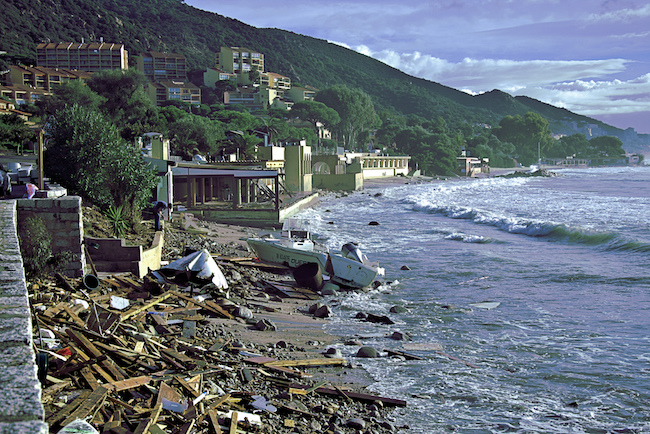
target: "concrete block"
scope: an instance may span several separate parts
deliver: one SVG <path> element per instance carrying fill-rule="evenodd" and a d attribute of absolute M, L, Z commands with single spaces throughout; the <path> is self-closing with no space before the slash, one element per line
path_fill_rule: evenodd
<path fill-rule="evenodd" d="M 14 346 L 0 347 L 0 366 L 4 368 L 10 366 L 22 366 L 31 369 L 35 364 L 35 356 L 31 345 L 18 345 Z"/>
<path fill-rule="evenodd" d="M 15 316 L 17 317 L 0 318 L 0 347 L 5 347 L 18 344 L 22 344 L 31 345 L 32 340 L 31 321 L 29 316 L 24 317 L 20 316 Z"/>
<path fill-rule="evenodd" d="M 43 420 L 44 416 L 44 410 L 40 401 L 41 397 L 41 390 L 40 383 L 36 377 L 36 365 L 32 365 L 32 369 L 9 367 L 2 371 L 6 374 L 0 378 L 0 386 L 3 392 L 0 396 L 0 420 L 8 420 L 21 421 L 38 419 Z"/>
<path fill-rule="evenodd" d="M 21 267 L 22 265 L 22 260 L 20 255 L 13 252 L 10 254 L 6 254 L 1 251 L 0 252 L 0 263 L 20 263 Z"/>
<path fill-rule="evenodd" d="M 27 292 L 26 285 L 24 281 L 15 276 L 8 276 L 12 278 L 12 281 L 6 281 L 2 273 L 0 273 L 0 297 L 17 297 L 26 296 Z"/>
<path fill-rule="evenodd" d="M 0 274 L 7 272 L 10 280 L 15 280 L 24 278 L 24 273 L 22 261 L 16 262 L 0 263 Z"/>
<path fill-rule="evenodd" d="M 75 208 L 73 207 L 81 208 L 81 197 L 79 196 L 67 196 L 65 197 L 60 198 L 56 201 L 58 202 L 60 207 L 65 208 Z"/>
<path fill-rule="evenodd" d="M 47 424 L 41 421 L 24 421 L 26 422 L 6 423 L 0 423 L 0 434 L 49 434 L 49 429 Z"/>
<path fill-rule="evenodd" d="M 6 313 L 2 311 L 6 309 L 11 309 L 19 307 L 27 309 L 29 308 L 29 302 L 27 294 L 22 295 L 10 296 L 5 296 L 0 293 L 0 313 Z"/>

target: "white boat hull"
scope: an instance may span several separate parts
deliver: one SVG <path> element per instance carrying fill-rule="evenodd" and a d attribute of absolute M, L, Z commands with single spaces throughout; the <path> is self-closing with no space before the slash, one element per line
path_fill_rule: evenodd
<path fill-rule="evenodd" d="M 328 265 L 326 268 L 332 282 L 345 286 L 356 288 L 363 288 L 372 284 L 379 271 L 378 267 L 366 264 L 338 255 L 329 255 Z"/>
<path fill-rule="evenodd" d="M 294 268 L 306 263 L 317 263 L 324 271 L 327 260 L 327 254 L 322 252 L 312 251 L 286 247 L 280 244 L 279 240 L 252 239 L 248 239 L 247 243 L 255 252 L 261 261 L 276 264 L 285 265 Z"/>

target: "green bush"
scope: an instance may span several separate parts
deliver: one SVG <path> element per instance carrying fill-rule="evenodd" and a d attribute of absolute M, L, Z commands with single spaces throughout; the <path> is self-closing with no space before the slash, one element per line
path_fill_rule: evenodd
<path fill-rule="evenodd" d="M 59 252 L 53 255 L 51 245 L 52 239 L 42 219 L 35 217 L 28 218 L 20 225 L 19 232 L 20 243 L 24 269 L 28 279 L 36 278 L 64 271 L 69 263 L 73 260 L 73 253 L 68 251 Z"/>

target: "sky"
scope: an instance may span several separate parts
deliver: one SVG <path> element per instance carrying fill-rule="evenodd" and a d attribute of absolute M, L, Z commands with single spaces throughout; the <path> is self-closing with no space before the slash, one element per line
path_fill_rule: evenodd
<path fill-rule="evenodd" d="M 259 28 L 278 28 L 336 43 L 379 60 L 409 74 L 473 94 L 499 89 L 514 96 L 523 95 L 594 118 L 623 129 L 633 128 L 640 133 L 650 133 L 650 2 L 646 0 L 448 0 L 425 1 L 405 0 L 274 0 L 185 0 L 188 5 L 229 17 Z"/>

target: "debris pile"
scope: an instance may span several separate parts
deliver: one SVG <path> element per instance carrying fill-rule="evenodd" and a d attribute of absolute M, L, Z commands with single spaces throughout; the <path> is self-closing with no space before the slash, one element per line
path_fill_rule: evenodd
<path fill-rule="evenodd" d="M 359 433 L 388 433 L 397 431 L 385 408 L 407 405 L 404 401 L 365 394 L 357 388 L 332 383 L 322 371 L 347 369 L 345 359 L 320 355 L 285 341 L 264 345 L 241 342 L 233 335 L 230 325 L 246 326 L 261 333 L 275 328 L 273 321 L 255 316 L 273 309 L 264 300 L 280 302 L 288 296 L 314 301 L 319 295 L 304 288 L 295 288 L 284 270 L 262 271 L 246 258 L 217 258 L 229 285 L 216 285 L 211 279 L 187 274 L 181 283 L 172 276 L 157 277 L 151 274 L 140 280 L 132 275 L 111 275 L 100 277 L 97 288 L 84 287 L 84 279 L 72 279 L 59 275 L 48 281 L 31 284 L 30 293 L 43 403 L 50 432 L 73 432 L 124 433 Z"/>

